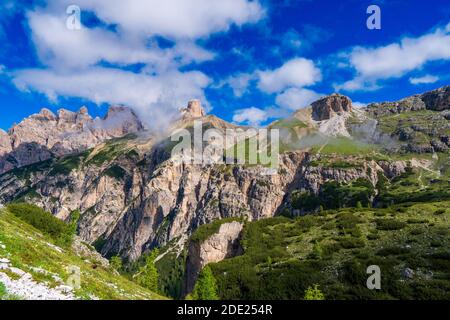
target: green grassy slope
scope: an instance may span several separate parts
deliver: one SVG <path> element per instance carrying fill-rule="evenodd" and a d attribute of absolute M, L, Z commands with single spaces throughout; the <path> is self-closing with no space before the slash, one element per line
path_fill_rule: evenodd
<path fill-rule="evenodd" d="M 52 239 L 26 223 L 5 209 L 0 209 L 0 218 L 0 257 L 9 259 L 12 266 L 20 269 L 31 274 L 35 282 L 44 283 L 50 288 L 57 286 L 59 282 L 52 276 L 56 276 L 65 281 L 70 276 L 66 267 L 73 266 L 79 267 L 81 272 L 81 288 L 75 291 L 76 297 L 82 299 L 90 299 L 94 297 L 101 299 L 164 299 L 164 297 L 149 291 L 126 279 L 118 274 L 111 268 L 106 268 L 94 260 L 96 255 L 80 256 L 75 253 L 72 248 L 66 248 L 56 249 Z M 11 278 L 18 278 L 16 275 L 7 270 L 2 270 Z M 41 268 L 47 273 L 38 272 Z M 92 249 L 86 244 L 87 250 Z"/>

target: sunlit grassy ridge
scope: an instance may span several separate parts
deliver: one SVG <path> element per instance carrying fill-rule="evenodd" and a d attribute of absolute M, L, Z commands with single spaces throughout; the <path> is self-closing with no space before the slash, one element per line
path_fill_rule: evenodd
<path fill-rule="evenodd" d="M 6 249 L 0 248 L 0 257 L 8 258 L 13 266 L 31 274 L 36 281 L 46 283 L 50 288 L 58 285 L 51 275 L 55 275 L 64 280 L 69 277 L 67 266 L 78 266 L 81 271 L 81 288 L 75 291 L 76 296 L 82 299 L 91 299 L 95 297 L 101 299 L 164 299 L 163 297 L 143 288 L 119 275 L 111 268 L 105 268 L 95 261 L 86 261 L 90 258 L 77 256 L 71 248 L 61 248 L 61 253 L 53 247 L 53 239 L 33 227 L 6 210 L 0 210 L 0 240 Z M 46 270 L 49 274 L 37 273 L 34 268 L 40 268 Z"/>

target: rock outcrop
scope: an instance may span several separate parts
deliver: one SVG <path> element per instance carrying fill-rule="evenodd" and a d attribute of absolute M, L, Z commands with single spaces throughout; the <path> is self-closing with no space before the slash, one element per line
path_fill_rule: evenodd
<path fill-rule="evenodd" d="M 437 111 L 447 110 L 450 109 L 450 86 L 446 86 L 423 94 L 421 95 L 421 99 L 425 104 L 427 109 Z"/>
<path fill-rule="evenodd" d="M 450 109 L 450 86 L 446 86 L 426 93 L 405 98 L 399 101 L 393 102 L 372 103 L 368 105 L 367 110 L 368 114 L 377 117 L 393 114 L 397 114 L 405 112 L 425 110 L 441 111 Z"/>
<path fill-rule="evenodd" d="M 11 141 L 9 136 L 4 130 L 0 129 L 0 156 L 1 156 L 12 151 Z"/>
<path fill-rule="evenodd" d="M 242 222 L 234 221 L 223 223 L 220 227 L 218 231 L 203 241 L 191 241 L 188 246 L 188 254 L 186 264 L 185 283 L 184 281 L 183 295 L 190 293 L 193 289 L 196 281 L 201 270 L 209 263 L 222 261 L 223 259 L 233 257 L 242 254 L 242 248 L 239 242 L 243 226 Z"/>
<path fill-rule="evenodd" d="M 181 110 L 183 117 L 188 119 L 199 118 L 204 117 L 206 114 L 201 104 L 200 100 L 194 99 L 195 100 L 190 100 L 187 107 Z"/>
<path fill-rule="evenodd" d="M 312 116 L 315 121 L 319 121 L 331 119 L 333 116 L 347 112 L 352 112 L 352 101 L 348 97 L 338 94 L 333 94 L 329 96 L 312 103 Z"/>
<path fill-rule="evenodd" d="M 95 146 L 108 139 L 123 136 L 130 133 L 135 133 L 143 130 L 143 125 L 131 109 L 124 107 L 112 106 L 103 120 L 98 118 L 93 119 L 88 113 L 87 108 L 83 107 L 77 112 L 60 109 L 56 115 L 49 110 L 44 108 L 37 114 L 32 115 L 10 129 L 8 134 L 0 130 L 0 173 L 6 172 L 14 168 L 21 167 L 52 158 L 82 151 Z"/>

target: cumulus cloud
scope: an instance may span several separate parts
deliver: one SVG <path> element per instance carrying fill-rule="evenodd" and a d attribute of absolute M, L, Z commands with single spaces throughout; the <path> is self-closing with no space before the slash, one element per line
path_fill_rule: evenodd
<path fill-rule="evenodd" d="M 425 75 L 421 77 L 410 77 L 409 80 L 410 83 L 413 84 L 417 85 L 422 84 L 429 84 L 437 82 L 439 79 L 439 77 L 431 75 Z"/>
<path fill-rule="evenodd" d="M 258 126 L 263 122 L 267 121 L 269 117 L 269 116 L 268 112 L 262 109 L 254 107 L 249 107 L 251 108 L 247 108 L 236 110 L 233 119 L 234 122 L 239 123 L 246 124 L 252 126 Z"/>
<path fill-rule="evenodd" d="M 209 78 L 200 72 L 194 71 L 182 73 L 178 71 L 169 72 L 159 76 L 153 76 L 128 72 L 123 70 L 98 67 L 93 67 L 77 73 L 60 73 L 47 69 L 24 70 L 16 72 L 14 80 L 15 85 L 22 90 L 37 90 L 46 94 L 51 101 L 60 96 L 73 96 L 86 98 L 98 104 L 105 103 L 124 105 L 132 105 L 138 113 L 147 116 L 147 112 L 154 114 L 160 105 L 171 105 L 181 107 L 191 98 L 204 99 L 203 90 L 209 83 Z M 145 119 L 148 123 L 155 119 Z M 161 110 L 165 113 L 169 110 Z M 160 123 L 152 123 L 157 126 Z"/>
<path fill-rule="evenodd" d="M 321 98 L 323 95 L 316 92 L 312 90 L 301 88 L 302 89 L 296 88 L 291 88 L 276 96 L 276 104 L 281 107 L 292 110 L 296 110 L 305 107 L 309 105 L 313 102 Z"/>
<path fill-rule="evenodd" d="M 85 98 L 96 103 L 121 104 L 135 108 L 145 119 L 150 128 L 159 125 L 178 114 L 178 109 L 184 106 L 190 98 L 199 98 L 208 106 L 203 90 L 210 84 L 210 78 L 200 71 L 183 71 L 182 67 L 189 66 L 189 70 L 195 70 L 195 64 L 214 59 L 215 54 L 205 49 L 198 44 L 197 40 L 216 32 L 226 31 L 233 24 L 238 26 L 256 21 L 264 16 L 264 10 L 258 1 L 238 0 L 224 0 L 217 3 L 207 0 L 169 0 L 165 1 L 143 0 L 107 0 L 92 1 L 80 0 L 75 3 L 81 7 L 82 15 L 87 12 L 94 15 L 102 22 L 93 26 L 85 26 L 80 30 L 67 30 L 65 8 L 73 1 L 59 0 L 50 0 L 45 7 L 38 7 L 26 13 L 33 43 L 43 67 L 39 69 L 24 69 L 11 72 L 14 84 L 21 90 L 43 92 L 50 100 L 57 101 L 60 96 Z M 158 44 L 157 36 L 171 40 L 173 45 L 162 47 Z"/>
<path fill-rule="evenodd" d="M 136 34 L 153 35 L 160 35 L 165 37 L 177 39 L 182 38 L 189 38 L 194 39 L 208 36 L 213 33 L 227 31 L 232 24 L 239 26 L 251 22 L 256 22 L 264 16 L 264 9 L 258 1 L 238 0 L 222 0 L 218 1 L 204 0 L 130 0 L 126 1 L 120 0 L 77 0 L 76 4 L 84 10 L 93 11 L 103 21 L 110 24 L 118 24 L 122 30 Z M 62 3 L 67 6 L 73 2 L 72 0 L 53 0 L 52 2 Z"/>
<path fill-rule="evenodd" d="M 257 70 L 252 73 L 243 74 L 239 74 L 226 79 L 225 83 L 232 87 L 235 95 L 239 97 L 246 92 L 251 81 L 255 81 L 259 90 L 266 94 L 276 94 L 274 106 L 262 109 L 253 107 L 236 110 L 233 119 L 234 122 L 257 126 L 271 118 L 275 118 L 288 116 L 292 111 L 306 106 L 323 96 L 310 89 L 305 89 L 304 86 L 312 85 L 320 81 L 322 77 L 321 72 L 315 65 L 313 61 L 303 58 L 295 58 L 286 62 L 281 66 L 273 70 Z"/>
<path fill-rule="evenodd" d="M 351 91 L 366 89 L 370 90 L 378 88 L 378 80 L 401 77 L 413 70 L 421 68 L 427 63 L 433 61 L 450 59 L 450 24 L 443 28 L 439 28 L 432 32 L 416 38 L 403 38 L 399 43 L 392 43 L 385 46 L 374 48 L 354 47 L 347 56 L 348 64 L 357 71 L 355 78 L 335 87 L 339 89 Z"/>
<path fill-rule="evenodd" d="M 313 61 L 303 58 L 296 58 L 286 62 L 280 67 L 274 70 L 257 71 L 258 79 L 258 88 L 264 92 L 271 93 L 279 92 L 289 87 L 301 87 L 311 85 L 321 80 L 321 71 L 315 66 Z"/>
<path fill-rule="evenodd" d="M 230 76 L 225 79 L 221 81 L 214 87 L 219 88 L 220 88 L 224 86 L 229 86 L 233 91 L 234 96 L 238 97 L 242 97 L 248 90 L 248 87 L 250 83 L 250 81 L 254 80 L 255 78 L 254 74 L 248 73 L 241 73 L 234 75 Z"/>

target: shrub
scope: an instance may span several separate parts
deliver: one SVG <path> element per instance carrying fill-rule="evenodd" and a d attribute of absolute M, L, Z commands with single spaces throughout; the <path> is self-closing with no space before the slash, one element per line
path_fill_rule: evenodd
<path fill-rule="evenodd" d="M 364 247 L 365 245 L 364 241 L 360 238 L 350 237 L 344 237 L 339 240 L 339 242 L 342 248 L 348 249 Z"/>
<path fill-rule="evenodd" d="M 55 164 L 50 172 L 50 175 L 68 175 L 72 172 L 71 171 L 79 167 L 80 164 L 82 159 L 83 154 L 81 154 L 77 155 L 69 156 L 61 160 Z"/>
<path fill-rule="evenodd" d="M 116 270 L 119 271 L 121 270 L 123 265 L 121 257 L 116 255 L 116 256 L 111 257 L 110 262 L 111 267 Z"/>
<path fill-rule="evenodd" d="M 322 247 L 318 241 L 315 241 L 312 252 L 311 253 L 310 257 L 314 259 L 320 259 L 323 253 L 323 251 Z"/>
<path fill-rule="evenodd" d="M 320 289 L 319 290 L 319 285 L 315 284 L 314 287 L 309 286 L 305 292 L 304 299 L 307 300 L 325 300 L 324 295 Z"/>
<path fill-rule="evenodd" d="M 411 218 L 407 220 L 407 223 L 410 224 L 421 224 L 430 222 L 426 219 Z"/>
<path fill-rule="evenodd" d="M 392 246 L 394 247 L 389 247 L 378 250 L 377 255 L 381 256 L 398 255 L 405 254 L 409 252 L 408 249 L 396 246 Z"/>
<path fill-rule="evenodd" d="M 126 171 L 121 167 L 117 165 L 114 165 L 105 170 L 104 174 L 110 177 L 115 179 L 120 180 L 124 178 L 126 174 Z"/>
<path fill-rule="evenodd" d="M 57 243 L 65 246 L 69 245 L 72 241 L 74 233 L 74 229 L 73 224 L 68 224 L 61 220 L 55 217 L 50 213 L 45 211 L 37 206 L 25 203 L 15 203 L 7 205 L 7 209 L 17 217 L 48 235 Z"/>
<path fill-rule="evenodd" d="M 395 219 L 377 219 L 376 221 L 378 230 L 399 230 L 405 227 L 406 225 L 406 223 Z"/>
<path fill-rule="evenodd" d="M 411 235 L 419 235 L 425 232 L 425 229 L 422 227 L 419 227 L 412 229 L 410 232 Z"/>
<path fill-rule="evenodd" d="M 0 283 L 0 300 L 5 296 L 6 296 L 7 293 L 5 285 L 1 282 Z"/>
<path fill-rule="evenodd" d="M 376 233 L 372 232 L 368 234 L 367 237 L 368 240 L 374 240 L 379 239 L 379 237 L 378 233 Z"/>
<path fill-rule="evenodd" d="M 321 206 L 321 202 L 319 198 L 314 194 L 308 191 L 302 191 L 304 192 L 299 192 L 293 193 L 293 197 L 292 202 L 293 208 L 298 209 L 302 209 L 306 211 L 311 211 Z"/>

